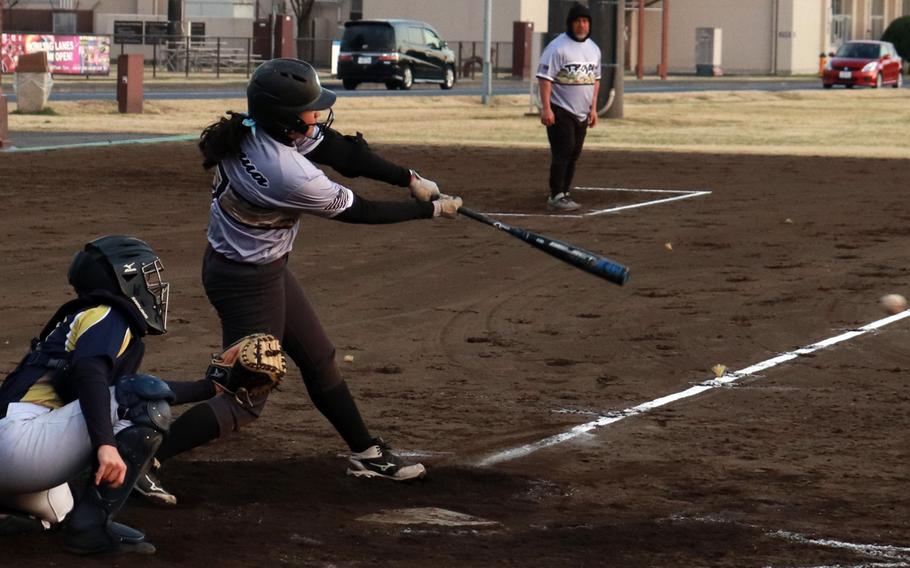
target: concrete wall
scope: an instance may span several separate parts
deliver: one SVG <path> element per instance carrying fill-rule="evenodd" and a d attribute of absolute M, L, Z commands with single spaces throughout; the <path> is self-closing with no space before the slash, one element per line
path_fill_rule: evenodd
<path fill-rule="evenodd" d="M 520 12 L 517 21 L 528 21 L 534 23 L 534 32 L 539 33 L 544 33 L 548 32 L 548 2 L 543 2 L 539 0 L 521 0 Z"/>
<path fill-rule="evenodd" d="M 827 2 L 816 0 L 812 1 L 802 0 L 779 0 L 779 11 L 777 37 L 777 61 L 776 70 L 778 74 L 810 74 L 818 71 L 819 63 L 819 54 L 826 51 L 827 44 L 826 33 L 829 9 Z"/>
<path fill-rule="evenodd" d="M 766 73 L 771 69 L 772 0 L 672 0 L 669 4 L 670 19 L 668 68 L 670 73 L 695 73 L 696 28 L 703 27 L 722 28 L 722 67 L 726 73 Z M 661 11 L 647 11 L 645 19 L 646 33 L 644 67 L 647 74 L 654 74 L 660 61 L 661 37 Z M 637 59 L 637 43 L 634 39 L 637 29 L 637 11 L 631 17 L 630 41 L 630 52 L 633 69 Z M 799 2 L 815 3 L 823 0 L 795 0 Z"/>
<path fill-rule="evenodd" d="M 213 39 L 217 37 L 230 38 L 250 38 L 253 33 L 253 21 L 249 19 L 209 17 L 191 17 L 187 16 L 186 24 L 193 22 L 205 22 L 206 31 L 206 37 Z M 153 16 L 130 14 L 96 13 L 95 18 L 95 28 L 97 34 L 113 34 L 113 21 L 167 21 L 166 15 Z"/>
<path fill-rule="evenodd" d="M 820 53 L 830 51 L 830 0 L 690 0 L 670 0 L 669 71 L 673 73 L 693 73 L 695 68 L 695 29 L 699 27 L 718 27 L 722 29 L 722 67 L 725 73 L 736 74 L 775 73 L 784 75 L 817 73 Z M 645 56 L 644 61 L 646 74 L 655 74 L 660 57 L 661 14 L 659 10 L 646 11 Z M 852 0 L 852 39 L 873 39 L 869 32 L 872 0 Z M 637 60 L 637 12 L 631 12 L 629 34 L 632 40 L 628 46 L 633 70 Z M 903 0 L 885 0 L 885 27 L 895 18 L 903 15 Z M 662 3 L 653 6 L 660 9 Z"/>
<path fill-rule="evenodd" d="M 365 0 L 363 7 L 363 19 L 384 18 L 401 18 L 425 21 L 437 29 L 446 41 L 481 41 L 483 36 L 484 0 L 435 1 L 431 0 Z M 536 32 L 547 30 L 547 0 L 494 0 L 493 4 L 492 41 L 512 42 L 513 21 L 532 21 Z"/>
<path fill-rule="evenodd" d="M 185 0 L 184 14 L 186 19 L 192 20 L 209 17 L 222 18 L 235 18 L 251 20 L 254 18 L 255 5 L 252 0 L 234 0 L 230 2 L 226 2 L 223 0 Z"/>

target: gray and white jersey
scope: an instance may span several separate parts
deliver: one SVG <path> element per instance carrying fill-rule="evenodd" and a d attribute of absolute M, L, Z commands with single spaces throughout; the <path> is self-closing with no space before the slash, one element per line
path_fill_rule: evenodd
<path fill-rule="evenodd" d="M 240 223 L 224 212 L 217 198 L 225 191 L 229 190 L 253 206 L 280 211 L 290 217 L 303 213 L 326 217 L 334 217 L 352 205 L 355 196 L 351 190 L 331 180 L 302 154 L 312 150 L 313 145 L 304 143 L 297 147 L 283 145 L 260 129 L 245 136 L 238 155 L 225 157 L 218 165 L 213 183 L 213 193 L 208 230 L 208 240 L 214 250 L 232 260 L 256 264 L 265 264 L 278 259 L 290 252 L 300 227 L 299 219 L 289 228 L 256 228 Z"/>
<path fill-rule="evenodd" d="M 589 38 L 582 42 L 577 42 L 563 32 L 547 45 L 542 54 L 536 76 L 537 78 L 552 81 L 551 103 L 573 113 L 580 120 L 586 120 L 593 102 L 594 84 L 601 79 L 601 53 L 599 47 Z"/>

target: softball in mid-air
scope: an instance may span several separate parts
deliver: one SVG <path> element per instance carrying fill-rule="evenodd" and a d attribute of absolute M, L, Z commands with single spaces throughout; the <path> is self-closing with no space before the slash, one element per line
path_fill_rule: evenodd
<path fill-rule="evenodd" d="M 903 296 L 899 294 L 887 294 L 889 295 L 882 296 L 880 300 L 880 304 L 889 314 L 897 314 L 907 309 L 908 305 L 907 299 Z"/>

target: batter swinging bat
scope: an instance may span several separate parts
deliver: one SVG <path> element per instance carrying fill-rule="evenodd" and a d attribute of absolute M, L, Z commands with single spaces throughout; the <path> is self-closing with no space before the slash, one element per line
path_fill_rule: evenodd
<path fill-rule="evenodd" d="M 458 212 L 472 219 L 491 226 L 507 233 L 562 261 L 566 262 L 594 275 L 605 279 L 620 286 L 625 284 L 629 278 L 629 268 L 586 250 L 561 241 L 544 236 L 518 227 L 514 227 L 483 214 L 461 206 Z"/>

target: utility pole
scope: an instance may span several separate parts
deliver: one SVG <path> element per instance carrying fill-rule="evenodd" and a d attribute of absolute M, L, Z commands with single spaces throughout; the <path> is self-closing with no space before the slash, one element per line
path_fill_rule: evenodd
<path fill-rule="evenodd" d="M 660 79 L 666 80 L 668 75 L 669 39 L 669 26 L 670 22 L 669 15 L 669 0 L 663 0 L 662 5 L 661 47 Z"/>
<path fill-rule="evenodd" d="M 644 58 L 645 40 L 644 36 L 645 32 L 645 0 L 639 0 L 637 28 L 637 61 L 638 59 L 636 74 L 638 79 L 644 79 Z"/>
<path fill-rule="evenodd" d="M 8 133 L 8 115 L 7 98 L 3 95 L 2 82 L 2 70 L 0 70 L 0 149 L 4 148 L 9 146 Z M 0 0 L 0 35 L 2 35 L 3 29 L 3 0 Z"/>
<path fill-rule="evenodd" d="M 625 49 L 625 0 L 591 0 L 590 7 L 593 18 L 591 32 L 591 37 L 600 48 L 602 53 L 601 84 L 597 104 L 597 109 L 600 116 L 610 119 L 623 119 L 624 71 Z"/>
<path fill-rule="evenodd" d="M 489 104 L 492 97 L 491 41 L 492 15 L 492 0 L 485 0 L 484 17 L 483 73 L 482 102 L 485 105 Z"/>

